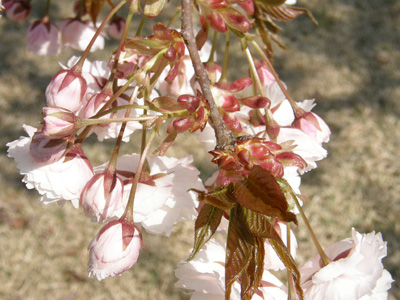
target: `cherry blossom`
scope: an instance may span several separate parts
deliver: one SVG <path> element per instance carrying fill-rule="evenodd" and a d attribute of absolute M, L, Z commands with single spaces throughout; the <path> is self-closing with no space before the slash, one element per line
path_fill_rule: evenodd
<path fill-rule="evenodd" d="M 381 233 L 372 232 L 368 234 L 361 234 L 352 229 L 352 237 L 336 243 L 328 247 L 325 251 L 326 255 L 333 261 L 326 266 L 321 268 L 319 256 L 315 256 L 300 267 L 302 279 L 302 284 L 305 294 L 305 299 L 321 299 L 344 300 L 371 299 L 369 300 L 387 299 L 387 291 L 390 287 L 393 280 L 388 272 L 384 268 L 382 264 L 382 258 L 387 255 L 387 249 L 386 242 L 383 241 Z"/>
<path fill-rule="evenodd" d="M 118 275 L 132 267 L 137 261 L 142 244 L 141 233 L 137 227 L 125 221 L 113 220 L 108 223 L 100 230 L 96 236 L 90 243 L 88 247 L 90 257 L 88 265 L 90 278 L 96 276 L 99 281 L 111 276 Z"/>
<path fill-rule="evenodd" d="M 75 208 L 79 207 L 79 200 L 81 192 L 85 184 L 93 175 L 93 171 L 89 162 L 81 150 L 75 150 L 66 158 L 48 164 L 36 162 L 30 153 L 30 143 L 36 129 L 30 126 L 24 126 L 25 131 L 28 133 L 29 137 L 23 137 L 7 144 L 8 148 L 8 156 L 14 158 L 20 173 L 25 176 L 22 181 L 26 183 L 27 188 L 31 189 L 35 188 L 41 195 L 41 200 L 46 204 L 59 201 L 61 203 L 65 201 L 70 201 Z"/>
<path fill-rule="evenodd" d="M 27 30 L 27 43 L 28 49 L 38 55 L 53 56 L 60 54 L 61 39 L 61 35 L 56 25 L 52 23 L 45 19 L 33 22 Z"/>

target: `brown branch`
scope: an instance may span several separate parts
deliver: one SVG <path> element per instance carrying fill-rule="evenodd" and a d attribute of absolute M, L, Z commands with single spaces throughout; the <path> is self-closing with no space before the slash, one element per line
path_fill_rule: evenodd
<path fill-rule="evenodd" d="M 232 150 L 233 148 L 234 140 L 230 132 L 226 128 L 213 97 L 210 88 L 210 81 L 199 55 L 194 35 L 192 19 L 192 0 L 182 0 L 182 28 L 181 32 L 187 46 L 195 72 L 196 76 L 201 88 L 203 95 L 210 106 L 210 117 L 213 128 L 214 129 L 217 142 L 216 149 L 223 150 Z"/>

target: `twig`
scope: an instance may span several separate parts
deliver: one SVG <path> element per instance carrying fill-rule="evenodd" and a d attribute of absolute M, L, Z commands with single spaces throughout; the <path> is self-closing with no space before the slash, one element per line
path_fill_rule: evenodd
<path fill-rule="evenodd" d="M 182 30 L 181 32 L 187 46 L 190 55 L 197 79 L 200 85 L 203 94 L 210 107 L 210 119 L 215 132 L 217 143 L 216 149 L 223 150 L 232 150 L 233 146 L 234 140 L 230 132 L 226 128 L 213 97 L 210 88 L 210 81 L 206 71 L 201 61 L 196 44 L 193 30 L 192 15 L 192 4 L 191 0 L 182 0 Z"/>

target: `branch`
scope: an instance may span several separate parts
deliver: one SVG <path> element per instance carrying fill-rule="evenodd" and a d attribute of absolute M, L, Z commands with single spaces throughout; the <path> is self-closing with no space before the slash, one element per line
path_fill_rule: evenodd
<path fill-rule="evenodd" d="M 187 46 L 195 72 L 196 76 L 201 88 L 203 94 L 210 107 L 210 117 L 213 128 L 214 129 L 217 142 L 216 149 L 221 150 L 232 150 L 233 148 L 234 140 L 230 132 L 226 128 L 213 97 L 210 88 L 210 81 L 199 55 L 194 36 L 192 18 L 192 0 L 182 0 L 182 28 L 181 32 Z"/>

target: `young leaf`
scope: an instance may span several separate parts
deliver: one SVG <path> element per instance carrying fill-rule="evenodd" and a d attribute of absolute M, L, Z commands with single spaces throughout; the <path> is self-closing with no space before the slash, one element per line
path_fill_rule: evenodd
<path fill-rule="evenodd" d="M 239 278 L 248 267 L 252 257 L 254 245 L 256 241 L 255 237 L 251 235 L 240 225 L 236 215 L 236 210 L 234 207 L 231 211 L 227 240 L 225 271 L 225 300 L 229 300 L 233 283 Z"/>
<path fill-rule="evenodd" d="M 292 273 L 295 283 L 297 292 L 299 296 L 303 299 L 303 294 L 302 290 L 300 286 L 300 274 L 296 264 L 288 249 L 277 232 L 274 227 L 271 223 L 269 219 L 262 214 L 251 210 L 245 207 L 238 205 L 236 215 L 239 223 L 251 234 L 258 238 L 267 238 L 280 259 L 284 264 L 287 269 Z"/>
<path fill-rule="evenodd" d="M 295 215 L 288 211 L 288 203 L 281 189 L 274 176 L 268 171 L 259 166 L 255 165 L 250 171 L 248 178 L 243 181 L 234 183 L 234 193 L 238 203 L 252 210 L 271 217 L 276 217 L 280 220 L 288 222 L 294 221 L 297 225 L 297 220 Z"/>
<path fill-rule="evenodd" d="M 224 211 L 214 206 L 209 204 L 205 204 L 201 209 L 196 220 L 195 225 L 195 237 L 194 246 L 191 254 L 187 260 L 188 261 L 192 260 L 196 256 L 199 251 L 205 244 L 212 237 L 219 225 Z"/>
<path fill-rule="evenodd" d="M 194 191 L 198 193 L 198 200 L 201 202 L 205 202 L 212 205 L 217 207 L 223 210 L 229 210 L 236 206 L 236 200 L 232 190 L 229 186 L 226 188 L 217 190 L 217 191 L 211 193 L 207 193 L 203 191 L 192 189 Z"/>
<path fill-rule="evenodd" d="M 104 0 L 85 0 L 85 5 L 86 9 L 90 16 L 94 24 L 96 23 L 97 17 L 101 11 L 102 8 L 104 4 Z"/>
<path fill-rule="evenodd" d="M 250 300 L 255 293 L 256 293 L 261 282 L 264 269 L 264 260 L 265 254 L 264 243 L 264 239 L 257 237 L 253 249 L 251 260 L 246 270 L 241 277 L 241 300 Z"/>

